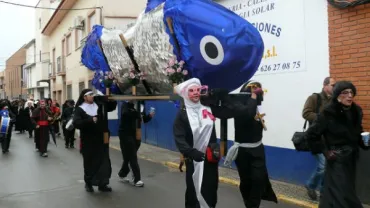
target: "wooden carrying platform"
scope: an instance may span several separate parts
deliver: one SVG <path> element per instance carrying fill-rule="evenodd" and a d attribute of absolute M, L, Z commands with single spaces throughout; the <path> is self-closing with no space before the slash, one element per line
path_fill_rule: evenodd
<path fill-rule="evenodd" d="M 138 103 L 136 103 L 137 109 L 140 109 L 140 104 L 147 100 L 179 100 L 183 99 L 175 93 L 169 94 L 153 94 L 146 80 L 142 80 L 142 84 L 143 84 L 148 94 L 146 95 L 136 95 L 136 86 L 132 86 L 132 95 L 112 95 L 109 88 L 106 89 L 106 96 L 105 94 L 107 100 L 124 101 L 134 100 Z M 227 120 L 221 120 L 221 158 L 227 154 Z M 128 54 L 136 72 L 140 73 L 139 67 L 130 48 L 127 43 L 127 42 L 122 34 L 118 35 Z M 108 120 L 108 113 L 105 104 L 103 109 L 104 116 L 104 120 L 106 132 L 104 134 L 104 143 L 109 145 Z M 169 27 L 171 34 L 175 40 L 175 48 L 180 55 L 180 48 L 175 36 L 172 24 L 172 20 L 167 17 L 166 21 Z M 141 121 L 137 121 L 136 139 L 141 141 Z M 100 40 L 98 40 L 97 43 L 104 57 L 106 62 L 108 63 L 107 59 L 104 53 Z M 181 153 L 180 159 L 180 163 L 179 168 L 182 173 L 182 167 L 184 164 L 184 157 Z M 174 83 L 174 88 L 176 85 Z"/>

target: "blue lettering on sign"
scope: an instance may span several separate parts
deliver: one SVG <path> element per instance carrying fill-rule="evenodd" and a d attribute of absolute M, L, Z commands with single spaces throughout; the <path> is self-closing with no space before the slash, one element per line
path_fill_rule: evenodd
<path fill-rule="evenodd" d="M 277 37 L 280 37 L 282 30 L 282 28 L 281 28 L 276 25 L 269 23 L 265 23 L 262 22 L 258 23 L 252 23 L 253 26 L 260 32 L 264 32 L 268 33 Z"/>

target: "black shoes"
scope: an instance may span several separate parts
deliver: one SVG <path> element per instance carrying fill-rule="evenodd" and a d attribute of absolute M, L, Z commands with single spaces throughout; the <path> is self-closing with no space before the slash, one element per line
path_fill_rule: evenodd
<path fill-rule="evenodd" d="M 310 199 L 313 200 L 317 200 L 317 194 L 315 190 L 313 189 L 311 189 L 307 186 L 304 187 L 307 189 L 307 193 Z"/>
<path fill-rule="evenodd" d="M 87 185 L 86 183 L 85 188 L 86 191 L 91 193 L 95 191 L 94 190 L 92 186 L 91 185 Z"/>
<path fill-rule="evenodd" d="M 108 185 L 104 185 L 106 186 L 101 186 L 97 189 L 99 189 L 99 191 L 104 192 L 112 192 L 112 188 Z"/>
<path fill-rule="evenodd" d="M 106 186 L 99 186 L 98 190 L 102 192 L 112 192 L 112 188 L 108 185 L 104 185 Z M 86 191 L 91 193 L 95 191 L 94 190 L 93 186 L 85 184 L 85 189 Z"/>
<path fill-rule="evenodd" d="M 74 149 L 74 145 L 73 144 L 71 145 L 66 144 L 65 147 L 65 148 L 69 149 L 68 148 Z"/>

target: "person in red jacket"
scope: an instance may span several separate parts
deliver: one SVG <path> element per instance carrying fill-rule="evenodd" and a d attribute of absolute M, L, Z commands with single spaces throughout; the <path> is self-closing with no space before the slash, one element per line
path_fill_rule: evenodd
<path fill-rule="evenodd" d="M 52 113 L 54 120 L 54 122 L 52 124 L 52 129 L 54 134 L 60 136 L 59 119 L 58 117 L 61 115 L 61 111 L 59 107 L 58 108 L 57 103 L 54 99 L 54 101 L 52 101 L 50 109 Z"/>

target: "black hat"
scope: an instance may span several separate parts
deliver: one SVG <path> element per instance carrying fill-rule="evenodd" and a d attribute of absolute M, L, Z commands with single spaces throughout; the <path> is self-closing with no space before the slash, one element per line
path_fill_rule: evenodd
<path fill-rule="evenodd" d="M 334 100 L 338 98 L 338 97 L 341 93 L 343 91 L 347 89 L 351 89 L 353 92 L 353 96 L 355 96 L 357 92 L 356 87 L 351 83 L 353 82 L 347 81 L 339 81 L 338 83 L 337 81 L 333 89 L 333 98 Z"/>
<path fill-rule="evenodd" d="M 3 107 L 8 106 L 9 108 L 9 105 L 7 101 L 8 100 L 3 99 L 1 100 L 0 101 L 0 109 L 5 108 Z"/>
<path fill-rule="evenodd" d="M 250 86 L 254 86 L 257 87 L 262 88 L 262 86 L 260 82 L 249 80 L 251 81 L 246 82 L 242 87 L 240 91 L 241 92 L 251 92 L 251 90 Z"/>
<path fill-rule="evenodd" d="M 262 88 L 262 84 L 261 83 L 256 81 L 251 81 L 251 80 L 249 81 L 243 85 L 240 91 L 241 92 L 247 92 L 251 93 L 251 89 L 252 85 L 254 87 Z M 261 105 L 261 104 L 263 100 L 263 94 L 264 94 L 262 90 L 262 93 L 257 95 L 257 105 Z M 250 96 L 251 95 L 247 96 L 250 97 Z"/>

